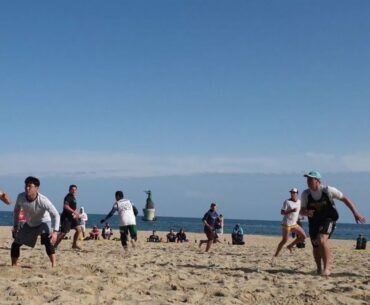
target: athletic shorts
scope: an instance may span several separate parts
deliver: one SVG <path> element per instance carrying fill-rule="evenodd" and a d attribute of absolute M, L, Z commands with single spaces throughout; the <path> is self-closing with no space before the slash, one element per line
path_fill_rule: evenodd
<path fill-rule="evenodd" d="M 72 229 L 76 229 L 80 225 L 79 221 L 75 219 L 63 218 L 61 221 L 61 232 L 64 233 L 70 233 L 68 232 Z"/>
<path fill-rule="evenodd" d="M 207 227 L 204 227 L 204 232 L 206 235 L 208 240 L 214 240 L 218 238 L 217 233 L 216 235 L 215 231 L 211 230 Z"/>
<path fill-rule="evenodd" d="M 282 228 L 286 229 L 289 232 L 294 229 L 300 226 L 298 224 L 292 225 L 288 225 L 282 224 Z"/>
<path fill-rule="evenodd" d="M 44 234 L 45 234 L 49 235 L 51 231 L 51 222 L 44 222 L 39 225 L 39 226 L 34 227 L 30 227 L 26 222 L 23 226 L 17 233 L 16 235 L 15 242 L 19 244 L 26 245 L 33 248 L 35 245 L 37 241 L 38 236 Z"/>
<path fill-rule="evenodd" d="M 319 234 L 329 235 L 329 239 L 330 238 L 335 229 L 337 223 L 330 218 L 327 218 L 319 222 L 311 223 L 309 225 L 309 233 L 311 241 L 312 241 L 316 240 Z"/>
<path fill-rule="evenodd" d="M 130 238 L 136 240 L 137 236 L 137 230 L 136 225 L 129 225 L 127 226 L 121 226 L 119 227 L 120 231 L 121 234 L 125 234 L 126 236 L 130 233 Z"/>

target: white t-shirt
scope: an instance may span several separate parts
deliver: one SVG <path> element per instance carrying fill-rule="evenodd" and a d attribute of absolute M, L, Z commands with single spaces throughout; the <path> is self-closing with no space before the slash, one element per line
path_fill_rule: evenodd
<path fill-rule="evenodd" d="M 324 187 L 326 190 L 326 192 L 331 198 L 341 200 L 344 196 L 342 192 L 337 189 L 333 187 L 320 185 L 320 187 L 317 191 L 313 191 L 309 189 L 304 190 L 301 196 L 301 205 L 302 209 L 307 207 L 308 200 L 308 196 L 310 193 L 314 200 L 318 200 L 321 198 Z"/>
<path fill-rule="evenodd" d="M 133 207 L 132 203 L 127 199 L 122 199 L 113 204 L 113 209 L 114 209 L 118 212 L 120 220 L 120 226 L 136 225 L 136 218 L 134 214 Z"/>
<path fill-rule="evenodd" d="M 18 221 L 19 210 L 23 209 L 26 221 L 27 224 L 31 227 L 35 227 L 39 225 L 44 222 L 51 222 L 51 215 L 54 220 L 54 230 L 59 230 L 60 220 L 60 216 L 58 212 L 54 206 L 47 197 L 39 193 L 34 201 L 30 202 L 27 200 L 25 192 L 18 195 L 13 214 L 14 220 L 14 227 L 18 226 Z"/>
<path fill-rule="evenodd" d="M 296 211 L 294 212 L 292 212 L 284 216 L 282 223 L 284 225 L 291 226 L 297 224 L 297 222 L 299 215 L 301 207 L 301 200 L 294 201 L 289 199 L 288 199 L 284 201 L 282 208 L 284 211 L 296 209 Z"/>
<path fill-rule="evenodd" d="M 84 211 L 83 213 L 80 213 L 80 224 L 82 225 L 86 225 L 86 223 L 88 219 L 87 215 Z"/>

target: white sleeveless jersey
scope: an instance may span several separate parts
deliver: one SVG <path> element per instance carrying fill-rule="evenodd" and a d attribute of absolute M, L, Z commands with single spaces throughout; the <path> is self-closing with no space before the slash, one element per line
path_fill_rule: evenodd
<path fill-rule="evenodd" d="M 136 225 L 136 218 L 134 214 L 133 207 L 132 203 L 127 199 L 121 199 L 115 203 L 113 207 L 118 213 L 120 220 L 120 226 Z"/>

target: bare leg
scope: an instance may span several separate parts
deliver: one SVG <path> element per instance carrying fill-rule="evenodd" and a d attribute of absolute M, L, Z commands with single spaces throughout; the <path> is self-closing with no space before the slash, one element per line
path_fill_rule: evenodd
<path fill-rule="evenodd" d="M 49 257 L 49 259 L 51 263 L 52 268 L 55 267 L 56 267 L 56 256 L 55 254 L 51 254 Z"/>
<path fill-rule="evenodd" d="M 214 241 L 212 240 L 208 240 L 207 243 L 206 247 L 205 252 L 208 252 L 210 248 Z"/>
<path fill-rule="evenodd" d="M 322 260 L 323 260 L 323 269 L 321 274 L 325 276 L 329 276 L 331 272 L 331 251 L 329 246 L 328 237 L 330 236 L 323 234 L 319 234 L 319 245 Z"/>
<path fill-rule="evenodd" d="M 277 257 L 279 254 L 281 250 L 288 240 L 289 236 L 289 230 L 285 227 L 283 227 L 282 230 L 282 239 L 278 245 L 278 246 L 274 255 L 274 257 Z"/>
<path fill-rule="evenodd" d="M 55 248 L 57 248 L 60 243 L 64 238 L 66 235 L 67 234 L 63 232 L 59 232 L 58 235 L 57 240 L 54 245 Z"/>
<path fill-rule="evenodd" d="M 306 237 L 304 230 L 300 227 L 298 227 L 291 230 L 297 234 L 297 238 L 291 243 L 286 247 L 292 252 L 293 247 L 298 243 L 300 242 L 304 242 L 304 241 Z"/>
<path fill-rule="evenodd" d="M 321 251 L 319 247 L 313 247 L 313 254 L 315 262 L 317 266 L 317 274 L 321 274 L 322 270 L 322 266 L 321 259 L 322 261 Z"/>
<path fill-rule="evenodd" d="M 199 247 L 200 249 L 203 243 L 207 243 L 209 241 L 207 240 L 200 240 L 199 243 Z"/>
<path fill-rule="evenodd" d="M 73 237 L 73 241 L 72 248 L 75 249 L 81 249 L 77 244 L 78 239 L 81 232 L 81 227 L 77 226 L 79 227 L 76 227 L 74 236 Z"/>

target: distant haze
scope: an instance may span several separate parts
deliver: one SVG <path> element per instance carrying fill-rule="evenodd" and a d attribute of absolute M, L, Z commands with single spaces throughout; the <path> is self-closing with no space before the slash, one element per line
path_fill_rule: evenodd
<path fill-rule="evenodd" d="M 69 184 L 78 184 L 78 206 L 84 206 L 88 213 L 108 213 L 114 201 L 114 191 L 123 190 L 126 197 L 132 200 L 140 210 L 145 206 L 146 195 L 143 191 L 148 189 L 152 190 L 152 197 L 159 216 L 201 217 L 213 201 L 218 203 L 220 212 L 227 218 L 242 219 L 271 220 L 281 220 L 280 209 L 284 199 L 289 197 L 289 192 L 290 187 L 296 187 L 301 191 L 306 188 L 305 179 L 301 174 L 205 174 L 201 175 L 130 178 L 93 178 L 95 179 L 64 177 L 41 177 L 41 183 L 40 192 L 50 198 L 60 212 L 62 208 L 63 199 L 67 192 Z M 362 214 L 370 219 L 370 207 L 368 200 L 370 193 L 370 173 L 323 173 L 324 178 L 322 183 L 337 187 L 354 201 Z M 24 177 L 16 176 L 0 176 L 0 187 L 6 190 L 15 201 L 17 193 L 22 192 Z M 339 221 L 350 223 L 354 222 L 352 215 L 342 202 L 336 202 L 341 216 Z M 0 210 L 10 210 L 13 208 L 1 205 Z"/>

